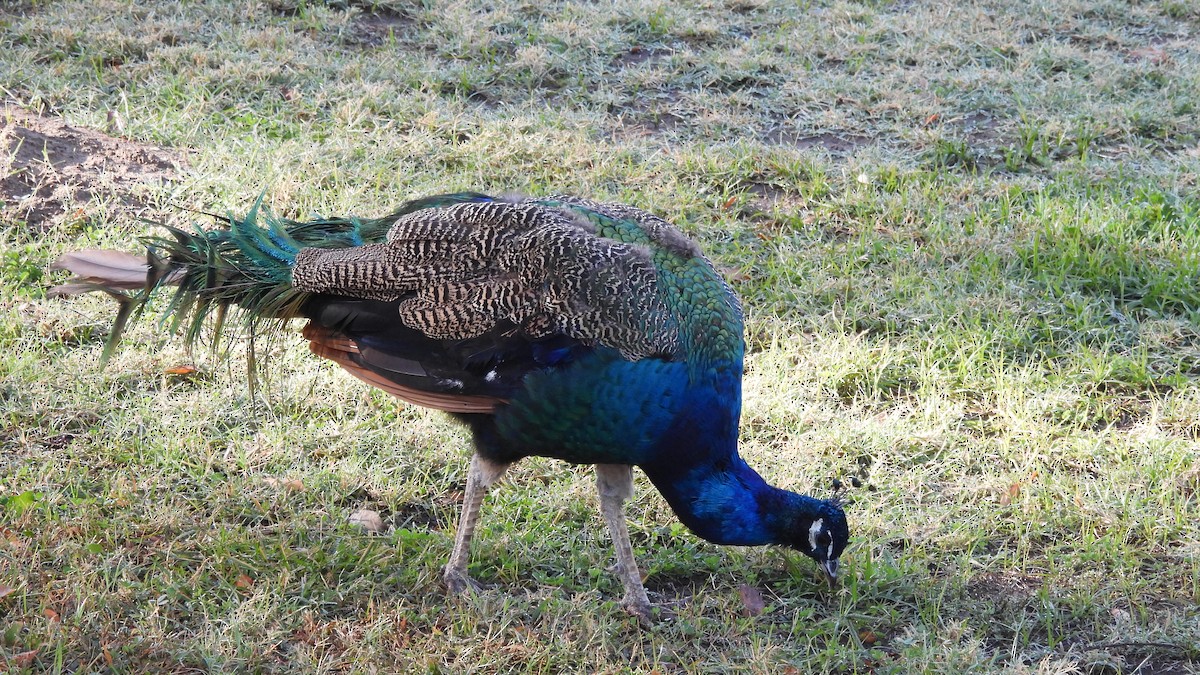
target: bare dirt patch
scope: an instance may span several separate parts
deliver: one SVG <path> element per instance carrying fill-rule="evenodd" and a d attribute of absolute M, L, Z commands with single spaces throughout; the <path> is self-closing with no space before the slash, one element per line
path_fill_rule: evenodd
<path fill-rule="evenodd" d="M 627 119 L 622 118 L 622 126 L 636 135 L 654 134 L 673 131 L 685 124 L 684 119 L 677 115 L 667 112 L 650 112 Z"/>
<path fill-rule="evenodd" d="M 665 49 L 653 48 L 648 48 L 634 45 L 626 52 L 620 54 L 610 62 L 610 68 L 615 71 L 625 68 L 635 67 L 647 62 L 654 61 L 656 62 L 670 56 L 670 51 Z"/>
<path fill-rule="evenodd" d="M 974 146 L 995 146 L 1001 141 L 1000 126 L 1000 121 L 995 117 L 983 112 L 977 111 L 964 116 L 948 120 L 946 123 L 956 129 Z"/>
<path fill-rule="evenodd" d="M 414 19 L 406 15 L 386 10 L 371 12 L 365 12 L 356 17 L 352 25 L 353 30 L 346 40 L 348 44 L 366 47 L 378 47 L 387 45 L 391 41 L 400 38 L 413 30 L 416 23 Z"/>
<path fill-rule="evenodd" d="M 109 135 L 94 130 L 70 126 L 61 118 L 33 113 L 16 106 L 0 104 L 0 197 L 3 201 L 0 219 L 24 221 L 31 228 L 45 229 L 64 215 L 93 200 L 114 200 L 134 210 L 144 210 L 148 206 L 135 190 L 137 185 L 158 184 L 172 180 L 184 164 L 182 156 L 175 151 Z"/>
<path fill-rule="evenodd" d="M 620 109 L 620 113 L 616 116 L 614 128 L 609 137 L 615 140 L 639 139 L 662 134 L 670 134 L 685 129 L 688 125 L 684 117 L 668 111 L 668 106 L 675 102 L 673 100 L 649 105 L 640 103 Z"/>
<path fill-rule="evenodd" d="M 1022 601 L 1033 596 L 1040 587 L 1042 582 L 1039 578 L 1014 572 L 982 573 L 974 576 L 968 583 L 966 589 L 968 597 L 977 600 L 1010 601 Z"/>
<path fill-rule="evenodd" d="M 806 150 L 816 148 L 822 148 L 836 155 L 848 154 L 861 147 L 869 144 L 874 140 L 869 137 L 850 133 L 824 133 L 813 135 L 806 135 L 781 127 L 767 132 L 763 137 L 764 142 L 773 144 L 790 146 L 799 150 Z"/>

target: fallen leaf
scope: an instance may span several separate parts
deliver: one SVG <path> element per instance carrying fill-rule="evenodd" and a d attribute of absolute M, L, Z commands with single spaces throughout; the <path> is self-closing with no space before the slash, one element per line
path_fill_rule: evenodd
<path fill-rule="evenodd" d="M 300 479 L 288 478 L 268 477 L 263 480 L 268 485 L 274 487 L 281 487 L 290 491 L 301 492 L 305 491 L 305 485 Z"/>
<path fill-rule="evenodd" d="M 102 646 L 102 654 L 105 661 L 107 665 L 111 668 L 113 665 L 113 659 L 111 654 L 106 646 Z"/>
<path fill-rule="evenodd" d="M 353 525 L 361 527 L 369 532 L 376 533 L 381 533 L 385 531 L 385 526 L 381 517 L 376 511 L 366 509 L 362 509 L 352 513 L 349 517 L 349 522 Z"/>
<path fill-rule="evenodd" d="M 189 365 L 180 365 L 163 370 L 165 374 L 179 376 L 187 376 L 196 374 L 198 370 L 195 366 Z"/>
<path fill-rule="evenodd" d="M 60 615 L 54 610 L 50 608 L 45 608 L 42 613 L 45 618 L 52 622 L 56 622 L 60 621 Z"/>
<path fill-rule="evenodd" d="M 31 666 L 38 653 L 37 649 L 19 653 L 11 657 L 11 662 L 22 669 Z"/>
<path fill-rule="evenodd" d="M 1157 47 L 1146 47 L 1148 48 L 1137 49 L 1130 52 L 1130 56 L 1136 59 L 1147 61 L 1157 65 L 1161 65 L 1171 60 L 1169 55 L 1164 49 Z"/>
<path fill-rule="evenodd" d="M 751 276 L 741 268 L 737 268 L 729 266 L 719 266 L 718 269 L 722 276 L 731 282 L 742 282 L 750 280 Z"/>
<path fill-rule="evenodd" d="M 1175 480 L 1175 485 L 1185 496 L 1190 497 L 1200 491 L 1200 461 L 1189 469 L 1181 473 Z"/>
<path fill-rule="evenodd" d="M 928 127 L 939 119 L 939 113 L 933 113 L 926 118 L 924 122 L 924 126 Z"/>
<path fill-rule="evenodd" d="M 110 109 L 106 114 L 108 126 L 107 130 L 110 135 L 123 135 L 125 131 L 125 125 L 123 117 L 118 111 Z"/>
<path fill-rule="evenodd" d="M 765 608 L 765 603 L 760 591 L 755 587 L 745 584 L 741 584 L 738 588 L 739 593 L 743 605 L 744 615 L 751 617 L 761 615 Z"/>
<path fill-rule="evenodd" d="M 6 585 L 0 584 L 0 600 L 6 596 L 15 592 L 14 588 Z"/>
<path fill-rule="evenodd" d="M 722 208 L 724 210 L 728 210 L 737 202 L 738 198 L 736 195 L 730 197 L 723 203 Z"/>
<path fill-rule="evenodd" d="M 879 641 L 877 637 L 871 630 L 861 630 L 858 637 L 865 647 L 871 647 Z"/>
<path fill-rule="evenodd" d="M 1008 488 L 1005 494 L 1001 495 L 999 502 L 1001 506 L 1007 506 L 1011 505 L 1013 501 L 1019 497 L 1020 491 L 1020 485 L 1017 483 L 1013 483 Z"/>
<path fill-rule="evenodd" d="M 235 587 L 244 590 L 252 589 L 254 583 L 253 579 L 246 574 L 243 573 L 238 575 L 234 583 Z"/>

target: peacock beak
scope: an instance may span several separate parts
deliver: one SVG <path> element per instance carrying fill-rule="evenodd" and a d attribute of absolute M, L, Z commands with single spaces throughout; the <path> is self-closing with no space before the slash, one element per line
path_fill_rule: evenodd
<path fill-rule="evenodd" d="M 820 566 L 825 573 L 827 581 L 832 588 L 836 583 L 839 569 L 839 561 L 836 559 L 831 559 L 819 563 Z"/>

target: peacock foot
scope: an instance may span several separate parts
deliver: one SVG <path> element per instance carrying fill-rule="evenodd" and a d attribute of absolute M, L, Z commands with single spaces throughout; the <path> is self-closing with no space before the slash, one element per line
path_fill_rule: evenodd
<path fill-rule="evenodd" d="M 480 591 L 482 587 L 479 583 L 470 578 L 464 570 L 455 570 L 447 566 L 444 570 L 443 579 L 448 595 L 453 596 L 459 596 Z"/>
<path fill-rule="evenodd" d="M 650 626 L 654 624 L 654 618 L 652 605 L 644 599 L 632 599 L 627 597 L 620 602 L 621 606 L 625 611 L 638 619 L 639 623 L 645 626 Z"/>

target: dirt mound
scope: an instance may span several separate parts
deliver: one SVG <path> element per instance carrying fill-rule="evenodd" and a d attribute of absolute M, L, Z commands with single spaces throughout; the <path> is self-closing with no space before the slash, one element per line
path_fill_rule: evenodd
<path fill-rule="evenodd" d="M 59 118 L 30 112 L 19 107 L 0 103 L 0 195 L 3 202 L 0 221 L 23 221 L 31 228 L 46 229 L 63 215 L 93 200 L 115 200 L 134 210 L 143 210 L 148 205 L 134 191 L 135 185 L 170 181 L 183 166 L 183 156 L 174 151 L 108 135 L 94 130 L 72 127 Z"/>

